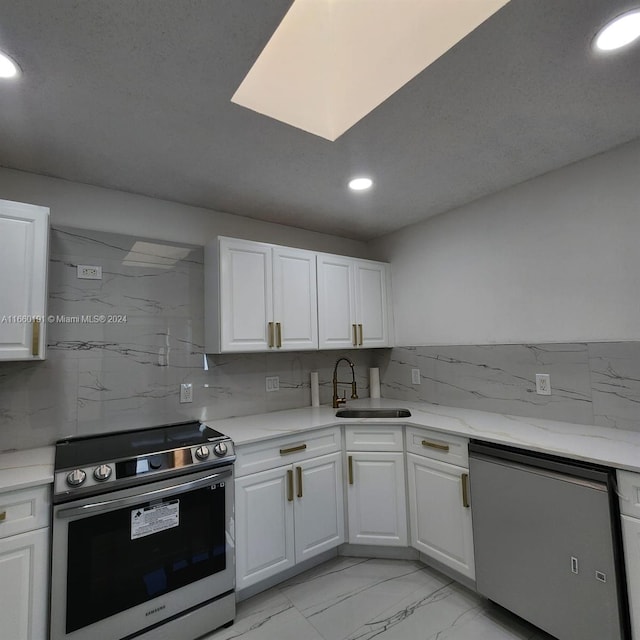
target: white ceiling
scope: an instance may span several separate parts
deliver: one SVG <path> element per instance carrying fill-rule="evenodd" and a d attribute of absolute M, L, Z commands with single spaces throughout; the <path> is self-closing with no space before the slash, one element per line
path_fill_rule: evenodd
<path fill-rule="evenodd" d="M 15 57 L 24 71 L 18 83 L 0 83 L 0 166 L 143 194 L 256 218 L 361 239 L 375 237 L 640 136 L 640 46 L 605 56 L 592 53 L 589 42 L 606 20 L 640 3 L 621 0 L 513 0 L 333 143 L 229 102 L 291 4 L 290 0 L 19 0 L 0 0 L 0 48 Z M 350 193 L 345 184 L 351 175 L 367 173 L 375 179 L 375 187 L 368 193 Z"/>

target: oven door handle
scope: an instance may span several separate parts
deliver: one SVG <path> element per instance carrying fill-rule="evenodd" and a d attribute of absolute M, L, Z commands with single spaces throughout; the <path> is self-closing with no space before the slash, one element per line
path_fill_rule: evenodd
<path fill-rule="evenodd" d="M 231 469 L 223 472 L 212 474 L 200 479 L 160 489 L 149 491 L 131 496 L 87 504 L 82 506 L 60 509 L 55 516 L 62 519 L 69 518 L 80 515 L 91 514 L 108 511 L 127 506 L 132 506 L 151 499 L 159 499 L 167 495 L 174 495 L 202 488 L 222 478 L 231 476 L 232 472 Z"/>

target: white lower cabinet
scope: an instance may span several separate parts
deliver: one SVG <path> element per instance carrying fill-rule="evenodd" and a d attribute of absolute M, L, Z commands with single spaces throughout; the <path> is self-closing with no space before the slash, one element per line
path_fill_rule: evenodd
<path fill-rule="evenodd" d="M 46 639 L 47 615 L 48 543 L 48 529 L 40 529 L 0 540 L 0 608 L 2 620 L 2 630 L 1 637 L 13 640 L 42 640 Z"/>
<path fill-rule="evenodd" d="M 472 579 L 475 578 L 471 514 L 467 494 L 468 470 L 466 469 L 414 454 L 407 453 L 411 546 L 428 556 Z"/>
<path fill-rule="evenodd" d="M 49 557 L 49 504 L 47 487 L 38 487 L 33 489 L 10 491 L 0 495 L 0 600 L 0 638 L 14 640 L 45 640 L 47 636 Z"/>
<path fill-rule="evenodd" d="M 335 547 L 344 542 L 344 519 L 341 453 L 337 452 L 269 470 L 240 477 L 235 480 L 236 512 L 236 589 L 243 589 L 281 572 L 302 561 Z"/>
<path fill-rule="evenodd" d="M 347 445 L 359 442 L 364 451 L 347 451 L 347 464 L 348 486 L 347 492 L 348 514 L 348 543 L 361 544 L 387 546 L 408 546 L 405 480 L 405 473 L 401 426 L 370 428 L 370 434 L 361 426 L 349 427 L 345 428 Z M 379 451 L 385 446 L 393 451 Z M 387 436 L 381 439 L 380 434 Z"/>
<path fill-rule="evenodd" d="M 236 533 L 236 588 L 240 589 L 260 581 L 292 566 L 295 562 L 294 537 L 294 519 L 292 505 L 287 499 L 288 472 L 291 465 L 235 479 Z"/>

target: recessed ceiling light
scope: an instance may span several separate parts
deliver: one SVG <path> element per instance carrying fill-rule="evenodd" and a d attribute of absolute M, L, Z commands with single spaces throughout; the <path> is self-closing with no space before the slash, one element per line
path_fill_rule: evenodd
<path fill-rule="evenodd" d="M 370 178 L 364 177 L 357 178 L 351 179 L 348 185 L 351 190 L 358 191 L 362 191 L 371 188 L 373 182 Z"/>
<path fill-rule="evenodd" d="M 594 47 L 599 50 L 604 51 L 614 50 L 625 46 L 631 43 L 640 37 L 640 8 L 632 11 L 622 14 L 610 22 L 601 29 L 594 41 Z"/>
<path fill-rule="evenodd" d="M 19 75 L 19 68 L 17 64 L 7 55 L 0 51 L 0 78 L 11 78 L 15 77 Z"/>

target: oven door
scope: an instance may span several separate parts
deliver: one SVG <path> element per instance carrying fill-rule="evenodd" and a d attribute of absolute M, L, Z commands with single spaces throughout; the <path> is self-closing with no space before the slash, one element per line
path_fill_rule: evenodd
<path fill-rule="evenodd" d="M 54 506 L 53 517 L 51 623 L 51 640 L 87 640 L 124 638 L 207 604 L 233 591 L 235 582 L 233 527 L 233 467 L 230 465 Z"/>

